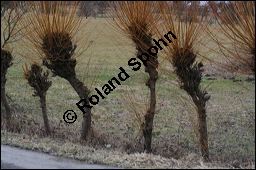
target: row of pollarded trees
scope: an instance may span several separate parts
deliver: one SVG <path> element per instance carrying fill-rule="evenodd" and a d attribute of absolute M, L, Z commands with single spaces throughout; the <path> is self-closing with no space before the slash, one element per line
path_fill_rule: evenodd
<path fill-rule="evenodd" d="M 127 1 L 123 2 L 114 2 L 113 13 L 116 18 L 116 24 L 135 44 L 138 56 L 149 49 L 153 43 L 153 37 L 163 37 L 164 34 L 170 31 L 174 34 L 172 42 L 165 47 L 164 53 L 164 57 L 172 66 L 177 77 L 181 89 L 185 90 L 192 100 L 197 109 L 197 121 L 200 149 L 201 153 L 205 160 L 209 160 L 208 137 L 206 115 L 206 103 L 210 98 L 206 90 L 203 90 L 200 85 L 202 80 L 203 62 L 196 62 L 199 55 L 210 60 L 210 58 L 202 54 L 202 45 L 204 48 L 207 44 L 205 40 L 209 39 L 205 37 L 209 34 L 219 47 L 219 52 L 229 60 L 224 64 L 220 61 L 214 61 L 220 65 L 233 71 L 239 71 L 251 75 L 255 75 L 255 3 L 250 1 L 244 2 L 233 2 L 227 3 L 220 8 L 218 3 L 210 3 L 208 11 L 212 11 L 213 16 L 206 17 L 205 10 L 199 10 L 199 2 L 134 2 Z M 145 67 L 145 72 L 149 75 L 146 84 L 150 92 L 149 104 L 148 108 L 144 114 L 144 121 L 140 122 L 144 138 L 144 150 L 151 153 L 151 145 L 154 116 L 156 112 L 156 84 L 158 77 L 158 55 L 151 55 L 147 63 L 143 63 Z M 220 28 L 217 33 L 222 33 L 226 38 L 230 40 L 231 46 L 227 47 L 222 44 L 222 38 L 216 38 L 216 27 Z M 218 25 L 213 29 L 209 27 L 209 22 L 212 17 L 218 18 Z"/>
<path fill-rule="evenodd" d="M 208 26 L 207 18 L 197 8 L 197 2 L 137 2 L 128 1 L 124 2 L 114 2 L 113 13 L 116 19 L 114 21 L 133 41 L 137 50 L 137 56 L 144 52 L 153 45 L 153 37 L 160 38 L 170 30 L 173 34 L 172 42 L 165 46 L 163 51 L 164 57 L 172 66 L 177 77 L 181 89 L 185 90 L 191 98 L 197 109 L 199 141 L 201 153 L 205 160 L 209 160 L 208 139 L 206 117 L 206 103 L 210 98 L 205 90 L 201 89 L 200 84 L 202 79 L 203 63 L 196 60 L 201 52 L 199 46 L 203 44 L 205 32 L 212 36 L 221 49 L 223 49 L 219 39 L 215 39 L 213 35 L 214 33 Z M 35 47 L 42 62 L 53 74 L 62 78 L 66 79 L 77 93 L 80 98 L 88 101 L 90 92 L 87 86 L 77 78 L 75 69 L 77 62 L 74 54 L 77 47 L 74 40 L 74 37 L 79 29 L 83 26 L 82 17 L 77 16 L 76 10 L 79 6 L 79 2 L 67 2 L 70 8 L 61 8 L 66 2 L 58 2 L 45 1 L 41 2 L 27 2 L 25 6 L 29 6 L 30 11 L 26 15 L 26 19 L 20 24 L 27 27 L 22 31 L 27 40 Z M 239 3 L 241 2 L 231 2 L 234 6 L 233 14 L 241 19 L 242 16 L 249 25 L 243 22 L 234 24 L 231 18 L 229 22 L 219 23 L 219 30 L 223 32 L 225 36 L 229 37 L 242 30 L 244 34 L 239 33 L 231 42 L 239 47 L 240 51 L 236 50 L 239 58 L 231 58 L 232 54 L 232 50 L 226 50 L 225 55 L 229 60 L 233 59 L 237 62 L 243 61 L 243 68 L 247 66 L 247 70 L 252 70 L 249 74 L 254 73 L 255 69 L 255 28 L 254 13 L 255 8 L 251 9 L 253 2 Z M 157 97 L 156 92 L 156 86 L 158 77 L 159 61 L 158 55 L 150 56 L 147 63 L 143 63 L 148 77 L 146 84 L 150 92 L 149 104 L 148 108 L 144 114 L 144 119 L 141 123 L 142 130 L 144 138 L 144 150 L 151 153 L 152 134 Z M 51 84 L 47 79 L 48 73 L 42 74 L 42 70 L 38 64 L 34 64 L 30 69 L 25 68 L 25 76 L 28 80 L 29 84 L 35 89 L 35 95 L 40 96 L 41 105 L 47 134 L 51 133 L 46 111 L 45 98 L 46 92 Z M 87 107 L 83 116 L 83 120 L 81 136 L 82 141 L 88 139 L 91 129 L 91 110 Z M 222 17 L 227 13 L 220 13 L 216 6 L 212 6 L 215 16 L 219 18 L 218 21 L 230 18 L 228 17 Z M 230 34 L 226 34 L 227 28 L 233 28 Z M 182 15 L 178 15 L 175 11 L 182 9 Z M 6 59 L 1 54 L 1 60 Z M 233 66 L 232 63 L 227 66 Z"/>
<path fill-rule="evenodd" d="M 25 25 L 29 25 L 23 32 L 25 33 L 27 38 L 37 50 L 43 65 L 47 67 L 50 71 L 51 70 L 54 76 L 58 76 L 67 80 L 76 92 L 81 99 L 86 99 L 87 103 L 89 100 L 89 94 L 90 92 L 86 85 L 80 80 L 77 77 L 75 69 L 77 63 L 76 58 L 74 55 L 77 46 L 74 41 L 74 37 L 82 26 L 88 22 L 83 23 L 83 17 L 77 16 L 77 10 L 80 4 L 79 2 L 56 1 L 42 1 L 40 2 L 28 2 L 26 6 L 29 6 L 31 10 L 28 15 L 27 20 L 23 21 Z M 81 139 L 84 140 L 87 138 L 90 133 L 91 127 L 91 110 L 88 108 L 84 108 L 86 114 L 83 114 L 83 122 L 82 126 Z M 60 8 L 64 6 L 69 8 Z M 36 12 L 41 10 L 41 13 Z"/>
<path fill-rule="evenodd" d="M 19 33 L 29 41 L 26 41 L 29 50 L 31 46 L 35 48 L 39 57 L 34 57 L 35 60 L 41 59 L 43 65 L 47 67 L 55 75 L 65 79 L 70 83 L 81 99 L 88 99 L 89 95 L 89 91 L 82 81 L 79 80 L 76 75 L 75 68 L 77 62 L 74 56 L 76 45 L 74 42 L 74 36 L 84 23 L 82 23 L 83 17 L 77 16 L 77 10 L 79 6 L 79 2 L 62 2 L 43 1 L 39 2 L 25 2 L 26 6 L 29 11 L 24 12 L 18 9 L 17 3 L 13 2 L 10 9 L 7 7 L 1 18 L 5 27 L 3 33 L 4 41 L 2 42 L 1 63 L 2 74 L 1 87 L 1 96 L 6 112 L 7 126 L 10 127 L 11 125 L 10 121 L 12 116 L 10 107 L 7 101 L 5 91 L 6 76 L 7 70 L 10 67 L 12 58 L 11 52 L 4 49 L 6 45 L 17 39 Z M 50 135 L 51 131 L 46 110 L 46 92 L 51 84 L 48 80 L 48 73 L 43 73 L 40 64 L 33 64 L 30 71 L 26 65 L 24 72 L 25 77 L 28 81 L 29 85 L 33 87 L 35 91 L 35 95 L 40 97 L 41 106 L 47 135 Z M 91 123 L 91 110 L 88 108 L 83 116 L 83 121 L 81 137 L 82 141 L 86 139 L 90 131 Z M 62 8 L 68 6 L 70 8 Z M 8 7 L 11 5 L 8 2 Z"/>
<path fill-rule="evenodd" d="M 198 19 L 199 14 L 196 9 L 196 4 L 191 12 L 191 6 L 185 3 L 173 2 L 157 2 L 155 5 L 155 2 L 116 2 L 117 9 L 116 13 L 119 27 L 123 29 L 133 41 L 137 48 L 138 55 L 146 51 L 153 45 L 153 36 L 158 37 L 162 37 L 165 32 L 171 31 L 174 35 L 171 43 L 165 46 L 166 58 L 172 65 L 175 69 L 175 72 L 179 80 L 180 88 L 186 91 L 191 97 L 197 108 L 200 139 L 201 152 L 206 161 L 209 157 L 207 128 L 206 121 L 206 103 L 210 98 L 207 94 L 207 92 L 201 89 L 200 86 L 202 75 L 202 71 L 203 63 L 195 63 L 197 55 L 194 48 L 205 26 L 201 15 L 202 20 Z M 157 55 L 153 56 L 151 55 L 145 67 L 145 72 L 149 73 L 149 78 L 146 84 L 150 91 L 150 101 L 149 108 L 146 112 L 144 118 L 142 129 L 144 137 L 144 150 L 151 153 L 151 145 L 153 126 L 153 122 L 156 108 L 156 82 L 158 78 L 158 64 L 159 64 Z M 185 7 L 183 15 L 176 14 L 176 10 L 180 10 Z M 161 13 L 154 13 L 161 6 Z M 187 19 L 184 23 L 184 18 Z M 160 28 L 161 25 L 165 28 Z M 161 45 L 164 46 L 163 41 Z M 157 22 L 162 21 L 161 23 Z"/>

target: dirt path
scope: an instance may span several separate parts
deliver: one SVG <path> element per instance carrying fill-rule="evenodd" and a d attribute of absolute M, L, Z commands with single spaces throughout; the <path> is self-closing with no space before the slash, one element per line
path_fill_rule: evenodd
<path fill-rule="evenodd" d="M 64 158 L 53 156 L 46 154 L 38 152 L 33 151 L 29 151 L 5 145 L 1 145 L 1 169 L 117 169 L 117 168 L 101 165 L 88 164 L 82 161 L 80 161 Z"/>

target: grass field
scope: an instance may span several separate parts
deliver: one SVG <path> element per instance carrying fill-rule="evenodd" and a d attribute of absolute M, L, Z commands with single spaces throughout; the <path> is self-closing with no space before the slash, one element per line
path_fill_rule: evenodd
<path fill-rule="evenodd" d="M 100 88 L 120 72 L 119 67 L 124 68 L 130 77 L 107 96 L 107 98 L 102 100 L 92 109 L 94 138 L 86 144 L 79 144 L 82 118 L 82 112 L 77 108 L 76 104 L 80 99 L 67 81 L 58 77 L 51 77 L 52 84 L 47 93 L 47 101 L 48 115 L 51 127 L 54 131 L 53 138 L 44 138 L 43 134 L 44 128 L 39 99 L 32 96 L 33 92 L 23 76 L 22 65 L 31 61 L 20 56 L 28 51 L 22 50 L 27 43 L 12 43 L 14 61 L 7 74 L 7 94 L 12 107 L 15 111 L 16 134 L 7 133 L 2 127 L 1 143 L 34 149 L 89 161 L 128 167 L 146 167 L 151 164 L 141 163 L 133 164 L 135 152 L 143 152 L 142 134 L 138 130 L 133 114 L 124 102 L 124 98 L 132 88 L 137 96 L 138 102 L 142 105 L 149 92 L 144 87 L 147 76 L 142 68 L 134 73 L 126 62 L 135 55 L 135 48 L 130 40 L 119 32 L 116 32 L 104 18 L 98 18 L 91 21 L 83 32 L 90 32 L 84 35 L 79 34 L 78 51 L 83 52 L 78 58 L 77 73 L 80 79 L 84 79 L 85 85 L 90 85 L 89 81 L 95 78 L 92 88 L 92 94 L 96 94 L 94 87 Z M 202 84 L 207 90 L 211 96 L 207 106 L 207 118 L 209 138 L 209 148 L 212 165 L 207 163 L 206 167 L 234 167 L 249 168 L 255 166 L 255 80 L 249 81 L 248 77 L 216 69 L 209 63 L 205 65 L 207 69 Z M 160 155 L 163 163 L 155 163 L 155 167 L 171 167 L 165 163 L 174 158 L 184 162 L 185 167 L 195 167 L 200 165 L 192 155 L 200 155 L 197 145 L 193 124 L 195 117 L 191 100 L 186 93 L 178 88 L 175 77 L 160 70 L 160 77 L 157 83 L 157 113 L 154 120 L 153 141 L 152 145 L 154 158 L 140 155 L 146 161 L 152 159 L 157 160 L 155 155 Z M 66 110 L 74 110 L 78 116 L 78 120 L 72 124 L 68 124 L 63 121 L 63 115 Z M 119 155 L 119 159 L 109 161 L 96 152 L 107 154 Z M 89 71 L 89 80 L 85 79 L 86 68 L 90 57 L 91 61 Z M 127 159 L 127 165 L 122 160 L 122 153 L 126 153 L 123 159 Z M 93 153 L 82 152 L 82 148 Z M 219 57 L 212 53 L 210 57 Z M 177 161 L 173 167 L 179 167 Z M 37 56 L 29 53 L 25 55 Z M 94 152 L 96 156 L 90 157 Z M 1 114 L 5 109 L 1 108 Z M 56 149 L 47 149 L 47 147 Z"/>

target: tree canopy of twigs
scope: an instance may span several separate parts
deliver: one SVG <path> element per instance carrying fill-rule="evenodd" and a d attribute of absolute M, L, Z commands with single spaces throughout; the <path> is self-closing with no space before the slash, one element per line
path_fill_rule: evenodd
<path fill-rule="evenodd" d="M 112 6 L 113 9 L 112 12 L 115 17 L 115 24 L 130 38 L 134 41 L 136 45 L 139 45 L 139 48 L 143 51 L 138 51 L 141 52 L 145 51 L 150 47 L 149 45 L 142 41 L 145 39 L 151 39 L 153 34 L 154 27 L 159 24 L 158 23 L 159 17 L 160 16 L 155 13 L 156 9 L 155 10 L 156 7 L 154 2 L 147 1 L 141 2 L 124 1 L 122 2 L 115 2 Z"/>
<path fill-rule="evenodd" d="M 27 26 L 25 25 L 21 25 L 20 23 L 26 12 L 22 7 L 20 2 L 18 1 L 1 1 L 1 28 L 2 32 L 1 47 L 4 48 L 7 44 L 15 42 L 22 38 L 22 36 L 21 31 Z"/>
<path fill-rule="evenodd" d="M 213 28 L 209 27 L 208 34 L 214 42 L 218 45 L 219 49 L 214 51 L 225 58 L 226 62 L 225 64 L 218 61 L 211 61 L 229 70 L 255 76 L 255 1 L 229 1 L 231 2 L 226 2 L 221 5 L 212 2 L 210 5 L 215 17 L 217 18 L 218 23 L 217 27 Z"/>
<path fill-rule="evenodd" d="M 159 6 L 162 8 L 161 13 L 161 22 L 160 27 L 155 27 L 156 29 L 157 35 L 162 37 L 164 32 L 171 30 L 173 34 L 178 38 L 166 47 L 166 51 L 164 57 L 172 63 L 174 58 L 178 56 L 174 55 L 177 53 L 184 53 L 179 49 L 183 48 L 184 49 L 193 50 L 194 53 L 199 53 L 201 48 L 202 48 L 200 44 L 204 43 L 203 31 L 207 28 L 206 22 L 207 18 L 203 15 L 203 11 L 199 13 L 197 2 L 191 2 L 183 1 L 179 2 L 159 2 Z M 188 54 L 191 51 L 187 51 Z M 162 31 L 161 26 L 163 29 Z"/>
<path fill-rule="evenodd" d="M 55 1 L 41 1 L 36 2 L 28 2 L 26 3 L 29 9 L 30 9 L 26 16 L 26 20 L 23 21 L 23 24 L 30 23 L 27 29 L 23 30 L 26 37 L 33 45 L 37 50 L 40 55 L 41 59 L 45 59 L 56 60 L 58 59 L 63 60 L 71 60 L 71 58 L 66 58 L 60 53 L 64 54 L 63 50 L 70 47 L 70 41 L 74 41 L 74 37 L 75 35 L 83 25 L 82 23 L 83 17 L 79 17 L 76 15 L 79 2 Z M 58 49 L 51 55 L 52 50 L 57 47 Z M 46 49 L 45 50 L 46 46 L 52 49 Z"/>

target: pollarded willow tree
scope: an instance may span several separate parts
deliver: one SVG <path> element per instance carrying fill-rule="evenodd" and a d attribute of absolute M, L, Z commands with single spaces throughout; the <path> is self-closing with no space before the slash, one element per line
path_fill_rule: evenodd
<path fill-rule="evenodd" d="M 23 67 L 25 80 L 26 78 L 28 82 L 28 83 L 34 90 L 34 97 L 37 96 L 40 98 L 41 107 L 42 111 L 43 118 L 45 129 L 46 135 L 50 135 L 51 133 L 48 117 L 47 113 L 46 100 L 46 93 L 49 88 L 52 84 L 52 82 L 48 80 L 49 75 L 49 71 L 43 72 L 43 70 L 41 66 L 37 63 L 33 63 L 32 65 L 31 63 L 31 69 L 29 70 L 27 66 Z"/>
<path fill-rule="evenodd" d="M 208 27 L 207 32 L 210 37 L 217 45 L 219 48 L 214 51 L 225 59 L 226 63 L 225 63 L 207 58 L 212 62 L 226 69 L 234 72 L 238 72 L 249 75 L 255 75 L 255 1 L 224 1 L 226 2 L 221 4 L 221 5 L 214 2 L 209 2 L 209 6 L 210 6 L 213 13 L 216 18 L 218 23 L 216 27 Z M 207 47 L 212 49 L 212 46 Z"/>
<path fill-rule="evenodd" d="M 163 9 L 159 12 L 161 13 L 162 27 L 155 27 L 158 35 L 160 38 L 163 34 L 162 28 L 165 31 L 171 30 L 177 38 L 173 42 L 168 45 L 164 51 L 164 58 L 169 61 L 172 66 L 177 77 L 180 88 L 186 91 L 191 98 L 197 109 L 197 122 L 201 154 L 205 160 L 209 160 L 208 139 L 206 116 L 206 103 L 210 98 L 206 91 L 202 89 L 200 84 L 202 79 L 203 66 L 203 62 L 197 62 L 196 60 L 200 52 L 200 45 L 203 38 L 204 40 L 203 34 L 202 34 L 208 23 L 203 21 L 207 19 L 203 14 L 199 12 L 198 8 L 199 2 L 194 1 L 192 2 L 183 1 L 169 2 L 160 2 L 159 0 L 158 5 Z"/>
<path fill-rule="evenodd" d="M 65 79 L 69 82 L 81 99 L 85 99 L 88 105 L 90 91 L 89 90 L 82 81 L 78 79 L 76 73 L 75 69 L 77 62 L 75 55 L 75 51 L 77 47 L 74 37 L 83 26 L 83 17 L 77 16 L 77 11 L 79 7 L 79 2 L 71 1 L 42 1 L 38 2 L 28 2 L 26 3 L 30 10 L 29 10 L 25 20 L 22 22 L 27 23 L 25 22 L 31 23 L 25 32 L 27 40 L 35 47 L 44 66 L 51 70 L 54 76 L 58 76 Z M 82 140 L 86 140 L 91 131 L 91 111 L 88 107 L 84 107 L 84 111 L 83 118 L 81 138 Z"/>
<path fill-rule="evenodd" d="M 159 18 L 159 14 L 155 13 L 156 9 L 153 9 L 156 7 L 155 2 L 151 1 L 115 1 L 112 10 L 115 24 L 133 41 L 136 47 L 138 59 L 139 58 L 142 60 L 145 67 L 145 71 L 149 76 L 148 81 L 147 79 L 146 86 L 149 88 L 150 92 L 149 106 L 147 112 L 145 113 L 144 120 L 142 124 L 142 130 L 144 138 L 144 150 L 147 152 L 151 152 L 151 146 L 154 116 L 156 111 L 156 84 L 158 77 L 158 73 L 157 69 L 159 64 L 157 54 L 148 56 L 141 55 L 144 53 L 153 45 L 153 31 L 155 26 Z"/>
<path fill-rule="evenodd" d="M 22 37 L 20 33 L 26 26 L 25 24 L 22 28 L 20 24 L 25 12 L 25 11 L 22 7 L 23 2 L 19 1 L 1 1 L 1 104 L 2 102 L 6 112 L 6 121 L 7 129 L 11 129 L 12 110 L 7 99 L 6 94 L 6 85 L 7 79 L 6 75 L 9 68 L 12 64 L 13 58 L 13 54 L 12 56 L 13 49 L 11 50 L 9 45 L 17 41 Z"/>
<path fill-rule="evenodd" d="M 12 56 L 11 52 L 7 51 L 8 50 L 1 49 L 1 104 L 2 102 L 5 109 L 6 113 L 5 117 L 8 130 L 10 127 L 10 126 L 12 115 L 11 108 L 8 101 L 7 102 L 6 91 L 6 83 L 7 79 L 6 76 L 8 68 L 12 65 L 13 56 Z"/>

